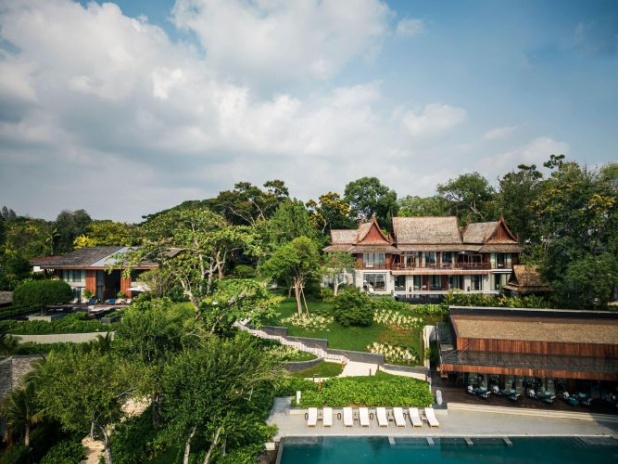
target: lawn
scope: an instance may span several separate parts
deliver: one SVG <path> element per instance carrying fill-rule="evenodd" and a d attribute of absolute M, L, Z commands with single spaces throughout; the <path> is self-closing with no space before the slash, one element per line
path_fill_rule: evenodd
<path fill-rule="evenodd" d="M 333 321 L 323 329 L 313 330 L 295 326 L 287 325 L 289 335 L 302 337 L 321 338 L 327 339 L 329 348 L 358 351 L 367 351 L 367 346 L 375 342 L 396 345 L 402 345 L 412 348 L 418 352 L 422 353 L 420 328 L 407 328 L 379 323 L 374 323 L 368 327 L 344 327 Z M 328 316 L 332 315 L 333 309 L 332 304 L 319 300 L 308 299 L 310 313 Z M 282 302 L 279 311 L 279 316 L 275 322 L 276 325 L 282 325 L 281 320 L 297 313 L 295 299 L 287 299 Z M 412 311 L 403 310 L 402 314 L 413 315 Z"/>
<path fill-rule="evenodd" d="M 328 362 L 325 361 L 311 368 L 301 371 L 295 372 L 291 375 L 295 377 L 305 378 L 318 377 L 322 378 L 327 377 L 336 377 L 342 373 L 343 369 L 342 365 L 338 363 Z"/>

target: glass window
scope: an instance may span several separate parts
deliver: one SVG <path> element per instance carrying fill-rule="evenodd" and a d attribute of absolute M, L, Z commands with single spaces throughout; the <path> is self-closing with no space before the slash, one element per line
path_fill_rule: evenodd
<path fill-rule="evenodd" d="M 430 290 L 441 290 L 441 276 L 433 275 L 429 276 L 429 280 Z"/>
<path fill-rule="evenodd" d="M 425 264 L 428 265 L 434 265 L 436 262 L 436 252 L 424 252 L 424 256 Z"/>
<path fill-rule="evenodd" d="M 363 253 L 363 259 L 365 267 L 384 267 L 385 263 L 385 253 Z"/>
<path fill-rule="evenodd" d="M 482 276 L 478 275 L 475 275 L 471 276 L 471 286 L 472 290 L 478 291 L 482 290 Z"/>
<path fill-rule="evenodd" d="M 446 252 L 442 253 L 442 263 L 445 264 L 452 264 L 453 260 L 453 253 L 451 252 Z"/>
<path fill-rule="evenodd" d="M 364 278 L 364 282 L 370 291 L 372 287 L 373 291 L 385 291 L 386 274 L 365 274 Z"/>
<path fill-rule="evenodd" d="M 404 291 L 405 291 L 406 281 L 406 276 L 395 276 L 395 290 Z"/>
<path fill-rule="evenodd" d="M 502 253 L 497 253 L 496 256 L 497 267 L 500 268 L 504 268 L 506 263 L 506 254 Z"/>

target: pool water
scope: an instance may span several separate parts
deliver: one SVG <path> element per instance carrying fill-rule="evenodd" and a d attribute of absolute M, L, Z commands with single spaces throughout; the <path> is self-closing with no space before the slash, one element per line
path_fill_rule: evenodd
<path fill-rule="evenodd" d="M 475 438 L 467 441 L 463 438 L 433 438 L 433 446 L 424 438 L 397 438 L 391 439 L 384 437 L 361 438 L 323 437 L 313 438 L 285 439 L 282 443 L 280 464 L 398 464 L 412 462 L 425 464 L 464 463 L 520 464 L 525 463 L 549 464 L 554 463 L 586 463 L 593 464 L 618 463 L 618 440 L 610 438 L 510 438 L 508 443 L 502 438 Z"/>

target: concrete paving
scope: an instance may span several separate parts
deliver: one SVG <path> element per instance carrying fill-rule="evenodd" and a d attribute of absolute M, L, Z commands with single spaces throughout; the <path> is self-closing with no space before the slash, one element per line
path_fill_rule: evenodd
<path fill-rule="evenodd" d="M 316 427 L 307 427 L 305 416 L 306 409 L 291 409 L 289 398 L 277 398 L 267 423 L 277 425 L 279 431 L 273 440 L 278 441 L 284 437 L 351 436 L 427 437 L 504 437 L 527 436 L 606 436 L 618 439 L 618 417 L 576 413 L 570 414 L 546 411 L 490 407 L 476 408 L 470 405 L 452 404 L 447 408 L 435 410 L 437 418 L 440 423 L 440 427 L 430 427 L 425 420 L 422 427 L 414 427 L 408 422 L 405 427 L 396 427 L 389 409 L 389 426 L 379 427 L 375 418 L 375 408 L 369 408 L 373 416 L 370 427 L 361 427 L 358 421 L 356 408 L 354 408 L 355 418 L 353 427 L 343 426 L 342 409 L 334 409 L 333 426 L 324 428 L 320 419 Z"/>
<path fill-rule="evenodd" d="M 368 376 L 375 375 L 378 369 L 378 364 L 372 364 L 364 363 L 349 361 L 345 366 L 342 373 L 338 377 L 364 376 Z"/>

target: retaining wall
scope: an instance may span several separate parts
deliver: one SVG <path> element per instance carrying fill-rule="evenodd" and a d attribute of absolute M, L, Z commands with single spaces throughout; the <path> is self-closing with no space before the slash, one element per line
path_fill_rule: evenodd
<path fill-rule="evenodd" d="M 296 372 L 311 368 L 325 361 L 321 358 L 317 358 L 313 360 L 303 361 L 291 361 L 283 363 L 283 367 L 287 370 L 291 372 Z"/>
<path fill-rule="evenodd" d="M 60 334 L 38 335 L 10 335 L 19 340 L 20 343 L 25 343 L 30 342 L 40 344 L 63 343 L 82 343 L 89 342 L 96 339 L 100 335 L 104 337 L 109 333 L 107 332 L 97 332 L 93 333 L 82 333 Z M 113 338 L 115 332 L 109 332 Z"/>

